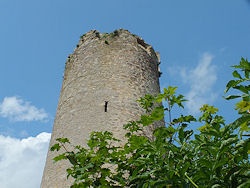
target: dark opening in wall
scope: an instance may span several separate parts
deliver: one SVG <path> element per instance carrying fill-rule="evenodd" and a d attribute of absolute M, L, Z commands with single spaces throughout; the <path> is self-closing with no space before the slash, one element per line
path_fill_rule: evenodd
<path fill-rule="evenodd" d="M 107 111 L 107 109 L 108 101 L 105 101 L 104 110 L 106 113 Z"/>

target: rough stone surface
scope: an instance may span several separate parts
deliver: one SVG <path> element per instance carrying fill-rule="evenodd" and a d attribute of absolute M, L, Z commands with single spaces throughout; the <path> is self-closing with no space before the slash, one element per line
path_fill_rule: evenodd
<path fill-rule="evenodd" d="M 156 94 L 160 92 L 159 83 L 159 71 L 158 73 L 159 59 L 151 46 L 145 43 L 143 39 L 124 30 L 121 29 L 109 34 L 102 34 L 95 30 L 89 32 L 82 36 L 78 45 L 73 54 L 69 56 L 66 64 L 63 83 L 56 114 L 50 145 L 50 147 L 55 144 L 55 139 L 59 137 L 67 137 L 73 145 L 85 145 L 91 131 L 98 131 L 103 130 L 112 131 L 116 137 L 123 138 L 124 134 L 123 125 L 132 120 L 137 120 L 144 111 L 135 101 L 146 94 Z M 49 151 L 48 153 L 41 185 L 41 188 L 63 188 L 70 187 L 73 179 L 66 179 L 66 169 L 69 164 L 65 161 L 54 163 L 52 159 L 59 153 Z M 105 101 L 109 101 L 107 107 L 107 112 L 104 111 Z M 157 126 L 162 126 L 165 121 L 159 121 Z M 147 130 L 146 134 L 150 134 L 151 130 Z"/>

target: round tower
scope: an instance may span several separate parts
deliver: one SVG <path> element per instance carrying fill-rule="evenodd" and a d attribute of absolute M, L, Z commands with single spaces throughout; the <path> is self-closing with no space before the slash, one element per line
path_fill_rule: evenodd
<path fill-rule="evenodd" d="M 70 142 L 74 145 L 85 145 L 91 131 L 100 131 L 104 130 L 111 131 L 118 138 L 124 137 L 123 125 L 133 120 L 137 120 L 144 111 L 136 101 L 146 94 L 157 94 L 160 92 L 158 67 L 160 62 L 158 57 L 151 46 L 145 43 L 143 39 L 125 30 L 116 30 L 112 33 L 100 33 L 95 30 L 89 32 L 82 36 L 78 45 L 73 54 L 69 56 L 65 66 L 64 78 L 56 114 L 52 135 L 50 143 L 50 147 L 55 144 L 55 139 L 61 137 L 69 138 Z M 61 161 L 54 164 L 53 159 L 58 153 L 49 151 L 48 153 L 41 185 L 41 188 L 69 188 L 73 179 L 66 179 L 66 170 L 68 165 L 67 161 Z M 159 122 L 160 127 L 165 122 Z"/>

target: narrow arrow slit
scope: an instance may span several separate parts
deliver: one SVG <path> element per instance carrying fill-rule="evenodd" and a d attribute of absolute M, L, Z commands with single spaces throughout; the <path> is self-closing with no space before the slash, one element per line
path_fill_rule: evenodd
<path fill-rule="evenodd" d="M 105 103 L 104 107 L 105 107 L 104 111 L 107 112 L 107 109 L 108 101 L 105 101 Z"/>

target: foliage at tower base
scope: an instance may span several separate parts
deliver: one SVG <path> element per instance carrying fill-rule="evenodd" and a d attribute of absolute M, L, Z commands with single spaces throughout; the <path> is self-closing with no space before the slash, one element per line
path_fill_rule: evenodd
<path fill-rule="evenodd" d="M 197 120 L 191 115 L 185 116 L 181 115 L 177 118 L 171 120 L 171 113 L 174 106 L 183 108 L 184 96 L 175 94 L 176 87 L 169 87 L 162 93 L 156 96 L 147 95 L 139 100 L 147 115 L 142 115 L 140 121 L 132 121 L 125 125 L 127 142 L 123 146 L 119 146 L 119 139 L 113 137 L 112 132 L 92 132 L 88 143 L 88 147 L 76 146 L 74 151 L 67 151 L 67 146 L 71 142 L 66 138 L 57 138 L 58 143 L 51 148 L 52 151 L 64 149 L 64 153 L 54 158 L 55 161 L 64 160 L 69 160 L 71 167 L 67 169 L 67 174 L 75 179 L 72 188 L 85 187 L 177 187 L 249 187 L 250 183 L 249 166 L 249 160 L 248 158 L 250 149 L 249 134 L 250 107 L 249 96 L 249 81 L 250 63 L 246 60 L 242 58 L 240 64 L 232 67 L 242 70 L 244 74 L 240 74 L 236 69 L 233 73 L 235 79 L 228 82 L 225 93 L 231 88 L 240 91 L 243 95 L 230 95 L 224 98 L 228 100 L 241 97 L 241 101 L 236 104 L 236 109 L 241 116 L 232 123 L 226 125 L 223 117 L 217 114 L 218 109 L 208 105 L 204 105 L 201 108 L 202 115 Z M 150 126 L 156 121 L 163 119 L 165 113 L 169 116 L 167 126 L 154 129 L 153 137 L 148 137 L 143 134 L 143 127 Z M 192 122 L 200 122 L 202 125 L 194 135 L 192 128 Z M 167 104 L 166 107 L 161 106 L 162 102 Z"/>

